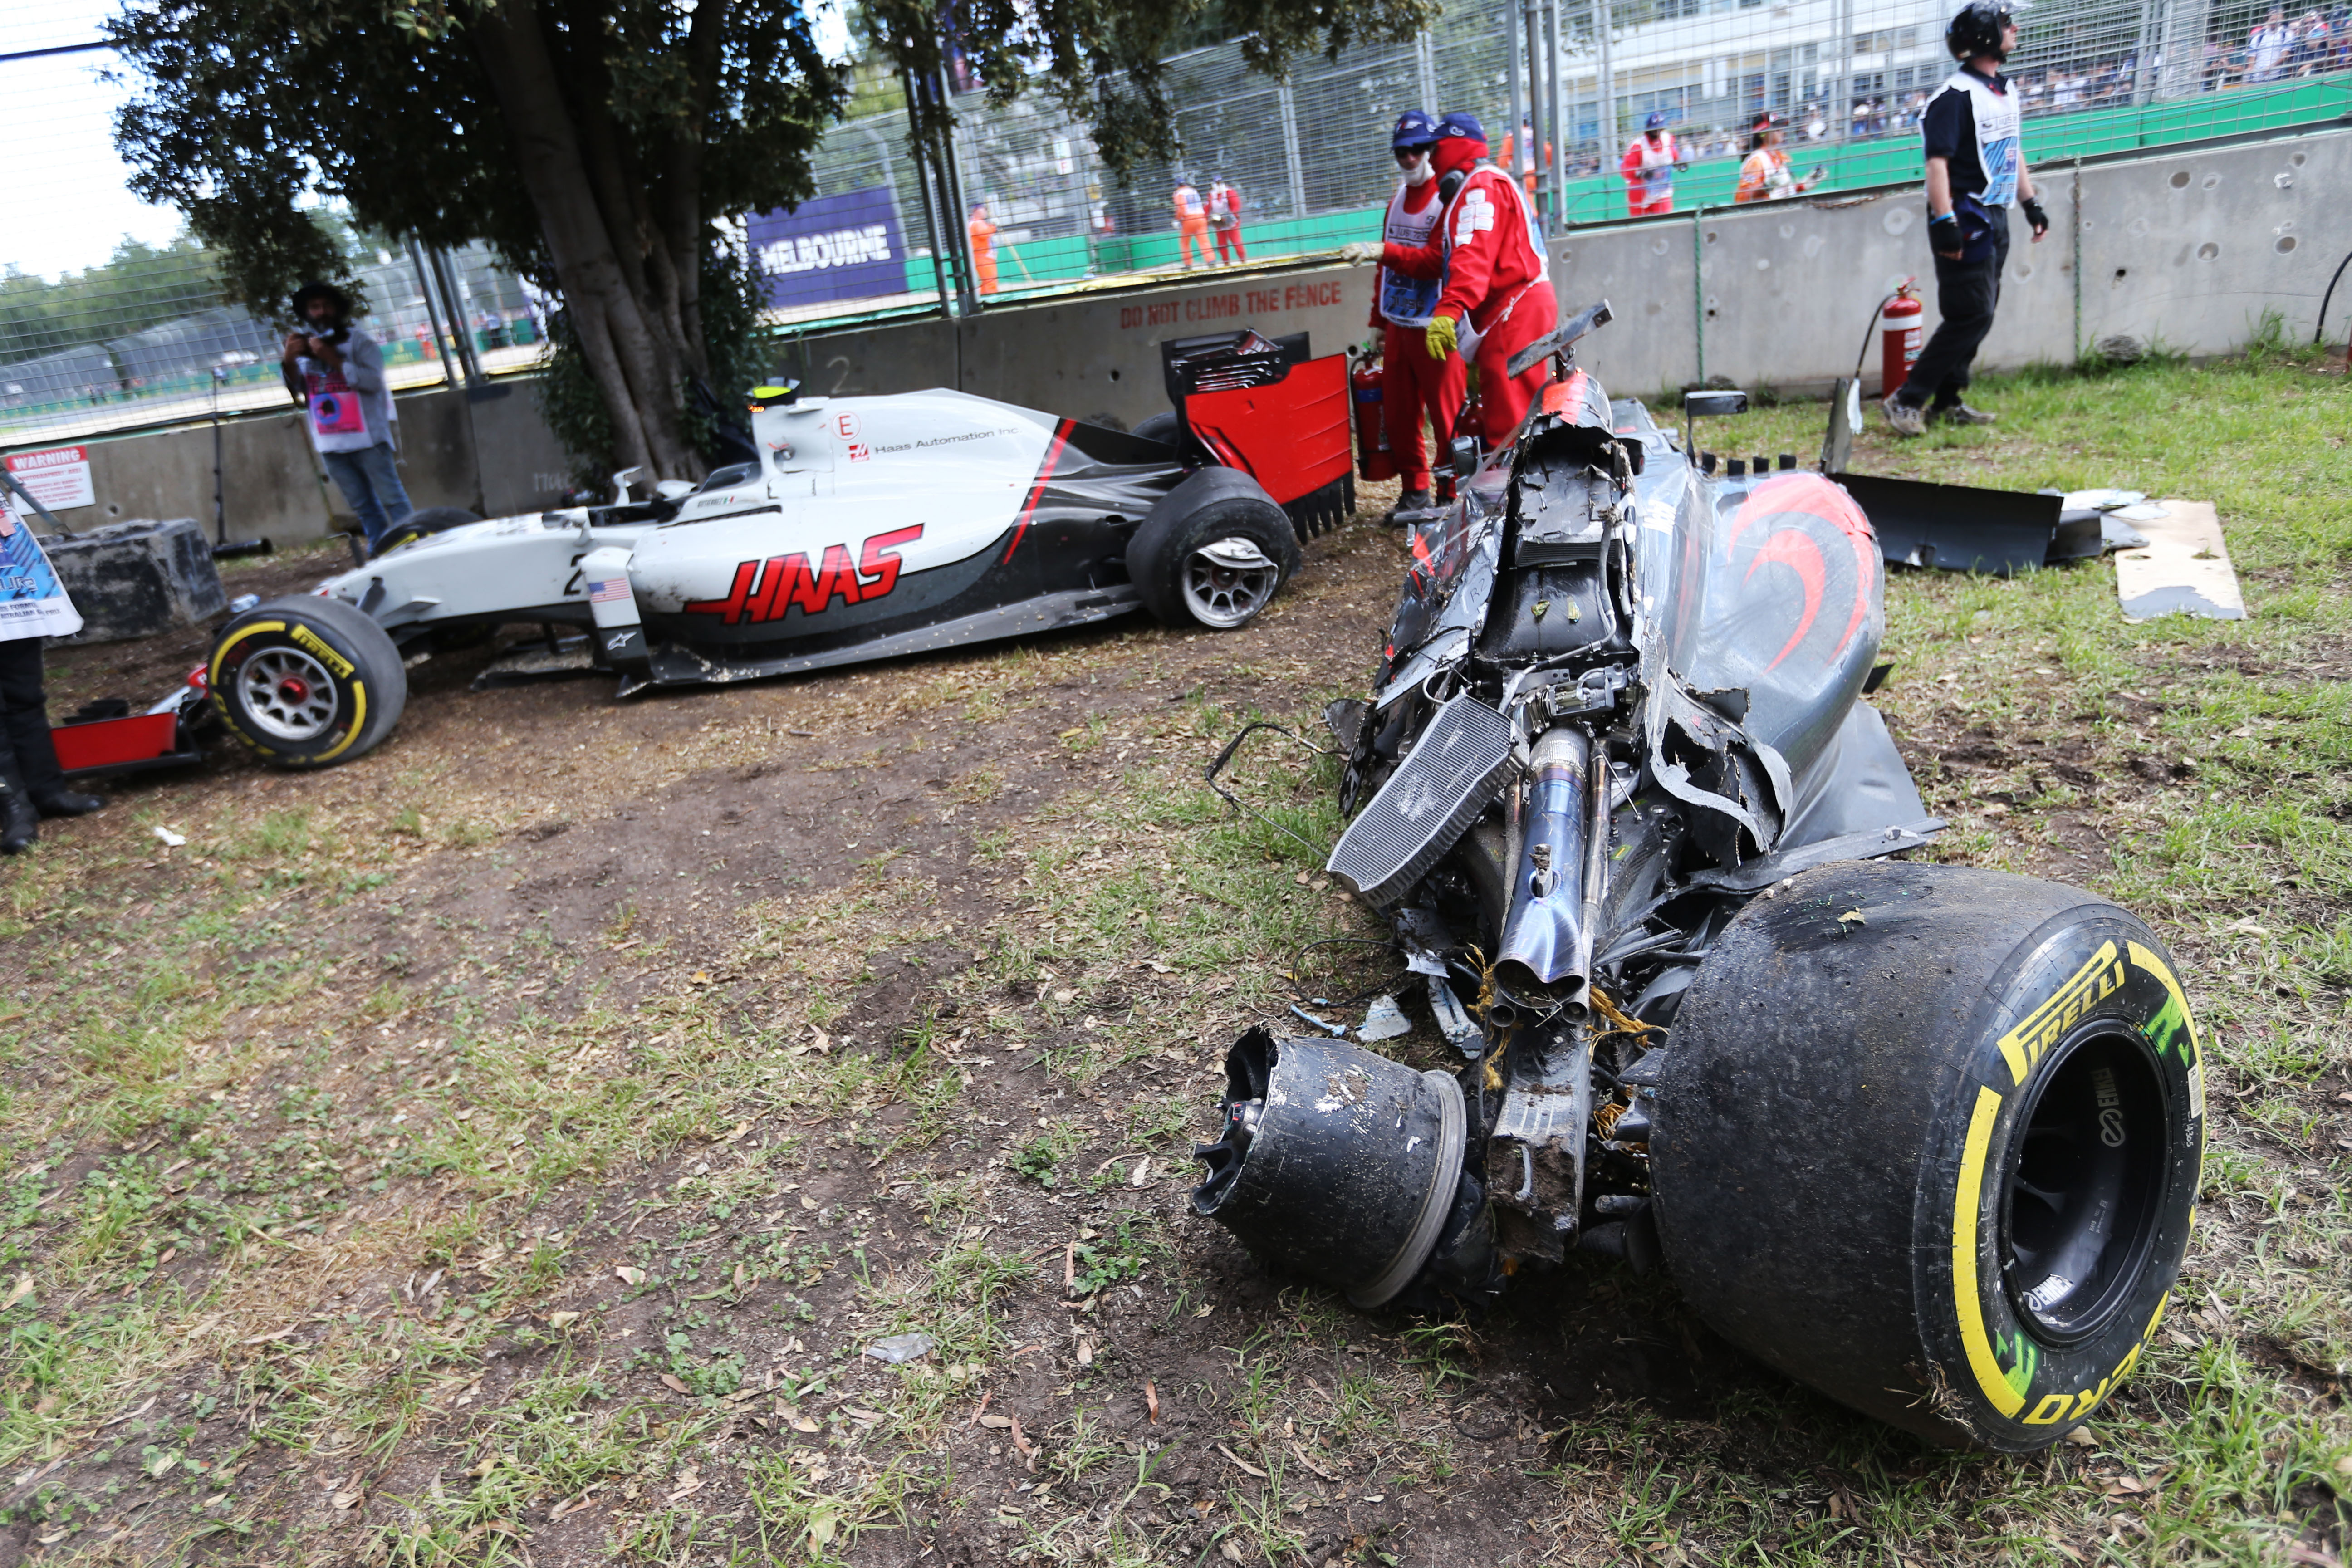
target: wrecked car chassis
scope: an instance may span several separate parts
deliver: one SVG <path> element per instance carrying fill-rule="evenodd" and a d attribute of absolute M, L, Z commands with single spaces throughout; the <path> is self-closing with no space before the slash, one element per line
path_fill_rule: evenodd
<path fill-rule="evenodd" d="M 2146 925 L 2091 894 L 2025 878 L 1889 859 L 1938 834 L 1866 691 L 1885 628 L 1881 557 L 1869 521 L 1839 484 L 1811 471 L 1712 477 L 1634 402 L 1614 404 L 1566 352 L 1605 306 L 1561 330 L 1559 379 L 1516 439 L 1467 479 L 1452 510 L 1423 523 L 1374 693 L 1326 713 L 1342 756 L 1343 830 L 1327 866 L 1382 914 L 1461 1065 L 1421 1072 L 1353 1045 L 1251 1030 L 1229 1052 L 1223 1126 L 1192 1202 L 1273 1267 L 1335 1287 L 1362 1308 L 1460 1310 L 1584 1251 L 1671 1273 L 1686 1303 L 1728 1341 L 1853 1407 L 1938 1441 L 2024 1452 L 2056 1440 L 2123 1380 L 2155 1326 L 2184 1249 L 2204 1127 L 2199 1047 L 2172 962 Z"/>

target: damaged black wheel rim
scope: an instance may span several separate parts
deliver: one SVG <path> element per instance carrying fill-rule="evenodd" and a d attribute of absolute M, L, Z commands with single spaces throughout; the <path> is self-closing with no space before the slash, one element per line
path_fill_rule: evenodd
<path fill-rule="evenodd" d="M 2166 1093 L 2156 1065 L 2139 1035 L 2109 1020 L 2089 1025 L 2054 1049 L 2032 1087 L 2005 1158 L 1999 1246 L 2001 1278 L 2020 1318 L 2033 1336 L 2053 1346 L 2077 1343 L 2102 1331 L 2132 1296 L 2134 1284 L 2147 1268 L 2167 1193 Z"/>

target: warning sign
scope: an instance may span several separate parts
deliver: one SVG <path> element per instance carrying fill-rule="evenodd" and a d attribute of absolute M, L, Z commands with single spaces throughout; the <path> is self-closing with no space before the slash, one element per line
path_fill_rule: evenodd
<path fill-rule="evenodd" d="M 91 467 L 85 447 L 74 446 L 11 454 L 5 458 L 8 471 L 26 490 L 52 511 L 94 505 Z"/>

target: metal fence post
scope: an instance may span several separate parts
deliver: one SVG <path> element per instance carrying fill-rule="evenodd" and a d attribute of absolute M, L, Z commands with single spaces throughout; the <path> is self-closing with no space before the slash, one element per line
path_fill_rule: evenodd
<path fill-rule="evenodd" d="M 1843 143 L 1850 139 L 1852 128 L 1852 79 L 1854 53 L 1853 18 L 1854 0 L 1841 0 L 1839 23 L 1836 35 L 1841 54 L 1833 79 L 1833 93 L 1828 110 L 1832 142 Z"/>
<path fill-rule="evenodd" d="M 2160 100 L 2195 96 L 2204 85 L 2204 51 L 2210 22 L 2210 0 L 2164 0 L 2164 19 L 2161 29 L 2164 65 L 2155 93 Z"/>
<path fill-rule="evenodd" d="M 954 123 L 950 111 L 950 100 L 943 68 L 937 72 L 935 87 L 944 119 L 936 143 L 950 207 L 948 237 L 956 256 L 960 300 L 964 314 L 976 314 L 981 309 L 975 258 L 970 246 L 969 208 L 957 154 Z"/>
<path fill-rule="evenodd" d="M 1296 114 L 1294 93 L 1286 78 L 1279 86 L 1277 95 L 1281 127 L 1294 217 L 1303 218 L 1307 216 L 1303 165 Z"/>
<path fill-rule="evenodd" d="M 2135 46 L 2133 81 L 2130 100 L 2135 107 L 2147 105 L 2153 94 L 2155 77 L 2154 60 L 2159 39 L 2158 0 L 2141 0 Z"/>
<path fill-rule="evenodd" d="M 1522 41 L 1519 28 L 1513 16 L 1513 0 L 1503 0 L 1501 14 L 1502 31 L 1506 44 L 1507 65 L 1507 122 L 1503 136 L 1516 146 L 1525 100 L 1521 58 Z M 1490 136 L 1490 142 L 1501 162 L 1507 163 L 1516 163 L 1515 155 L 1502 153 L 1502 142 Z M 1514 167 L 1505 171 L 1515 181 L 1517 177 L 1517 170 Z"/>
<path fill-rule="evenodd" d="M 1538 0 L 1521 0 L 1521 29 L 1525 37 L 1527 63 L 1527 143 L 1523 151 L 1524 165 L 1537 172 L 1538 193 L 1542 192 L 1547 163 L 1545 132 L 1551 127 L 1546 78 L 1543 68 Z M 1538 227 L 1549 227 L 1549 220 L 1538 205 Z M 1517 170 L 1512 170 L 1512 178 L 1519 178 Z"/>
<path fill-rule="evenodd" d="M 466 319 L 463 298 L 457 288 L 446 252 L 427 247 L 425 253 L 432 267 L 451 326 L 451 335 L 459 367 L 467 384 L 476 385 L 488 384 Z"/>
<path fill-rule="evenodd" d="M 1547 0 L 1547 61 L 1551 89 L 1549 102 L 1554 136 L 1549 172 L 1556 231 L 1564 232 L 1568 222 L 1568 149 L 1571 129 L 1567 110 L 1566 66 L 1562 45 L 1561 0 Z"/>
<path fill-rule="evenodd" d="M 1705 352 L 1705 293 L 1703 271 L 1703 209 L 1695 207 L 1692 212 L 1693 226 L 1694 296 L 1694 342 L 1696 359 L 1696 382 L 1702 389 L 1706 384 Z"/>
<path fill-rule="evenodd" d="M 1595 35 L 1598 55 L 1597 84 L 1599 91 L 1598 141 L 1605 148 L 1613 144 L 1620 130 L 1616 110 L 1612 41 L 1613 27 L 1610 0 L 1594 0 Z"/>
<path fill-rule="evenodd" d="M 1442 112 L 1437 107 L 1438 94 L 1435 68 L 1433 39 L 1425 29 L 1417 36 L 1416 49 L 1418 82 L 1421 103 L 1424 112 L 1433 113 Z"/>
<path fill-rule="evenodd" d="M 930 162 L 919 130 L 919 104 L 912 71 L 901 71 L 901 87 L 907 108 L 910 155 L 915 159 L 917 182 L 921 196 L 924 220 L 942 317 L 952 318 L 955 305 L 949 283 L 949 265 L 938 213 L 939 203 L 931 175 Z"/>
<path fill-rule="evenodd" d="M 453 386 L 463 384 L 463 365 L 458 365 L 453 373 L 447 357 L 454 353 L 454 344 L 446 341 L 442 324 L 442 313 L 436 302 L 436 292 L 421 243 L 412 237 L 405 243 L 435 343 L 436 356 L 441 359 L 445 384 Z"/>

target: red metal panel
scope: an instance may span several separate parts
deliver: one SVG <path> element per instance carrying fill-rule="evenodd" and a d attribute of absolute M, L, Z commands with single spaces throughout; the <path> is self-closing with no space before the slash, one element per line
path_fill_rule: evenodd
<path fill-rule="evenodd" d="M 1347 476 L 1352 462 L 1347 361 L 1341 353 L 1291 365 L 1285 379 L 1270 386 L 1196 393 L 1185 398 L 1184 418 L 1192 432 L 1224 462 L 1251 474 L 1277 503 L 1288 503 Z"/>
<path fill-rule="evenodd" d="M 175 753 L 178 715 L 168 711 L 54 727 L 52 733 L 60 765 L 68 773 L 153 760 Z"/>

